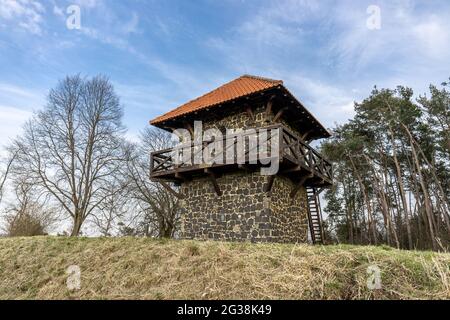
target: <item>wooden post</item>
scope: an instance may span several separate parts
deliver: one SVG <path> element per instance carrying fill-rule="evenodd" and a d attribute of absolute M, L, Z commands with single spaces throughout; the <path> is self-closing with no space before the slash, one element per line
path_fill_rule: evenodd
<path fill-rule="evenodd" d="M 252 109 L 250 105 L 246 105 L 246 109 L 245 109 L 251 120 L 252 121 L 256 120 L 255 119 L 255 117 Z"/>
<path fill-rule="evenodd" d="M 266 118 L 267 120 L 272 112 L 272 108 L 274 100 L 276 96 L 275 95 L 271 96 L 271 97 L 267 103 L 265 114 L 266 114 Z"/>
<path fill-rule="evenodd" d="M 270 192 L 272 188 L 274 180 L 275 180 L 275 175 L 271 175 L 269 178 L 267 185 L 264 186 L 264 192 Z"/>
<path fill-rule="evenodd" d="M 217 195 L 220 196 L 222 195 L 222 193 L 218 184 L 217 181 L 216 177 L 213 171 L 212 172 L 209 168 L 205 168 L 204 171 L 205 173 L 209 175 L 210 180 L 212 183 L 214 188 Z"/>
<path fill-rule="evenodd" d="M 277 113 L 272 121 L 274 124 L 277 120 L 278 122 L 279 117 L 280 119 L 282 115 L 287 108 L 285 107 L 283 108 L 281 108 Z"/>

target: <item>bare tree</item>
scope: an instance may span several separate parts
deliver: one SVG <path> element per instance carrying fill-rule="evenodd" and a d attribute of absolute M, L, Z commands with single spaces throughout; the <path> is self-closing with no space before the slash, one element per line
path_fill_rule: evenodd
<path fill-rule="evenodd" d="M 141 135 L 139 145 L 130 145 L 129 150 L 129 155 L 127 163 L 130 194 L 137 203 L 137 207 L 140 215 L 138 226 L 138 233 L 146 236 L 163 237 L 173 237 L 177 230 L 180 218 L 180 201 L 174 195 L 157 183 L 150 180 L 150 153 L 153 151 L 163 149 L 171 146 L 173 142 L 170 134 L 159 129 L 153 129 L 147 128 Z"/>
<path fill-rule="evenodd" d="M 123 159 L 122 154 L 122 136 L 123 128 L 121 123 L 122 113 L 118 97 L 108 79 L 98 76 L 91 79 L 84 79 L 79 76 L 71 76 L 61 81 L 56 88 L 51 90 L 48 97 L 48 102 L 44 109 L 36 114 L 24 127 L 24 134 L 14 142 L 19 154 L 13 170 L 16 175 L 25 175 L 38 187 L 49 195 L 72 221 L 72 227 L 71 236 L 78 236 L 85 220 L 93 214 L 110 194 L 104 192 L 105 181 L 119 172 L 120 164 Z"/>
<path fill-rule="evenodd" d="M 47 233 L 49 228 L 55 223 L 57 216 L 53 207 L 47 206 L 47 198 L 42 199 L 41 194 L 34 189 L 33 185 L 29 183 L 26 178 L 21 177 L 17 180 L 13 181 L 13 189 L 15 196 L 15 200 L 6 209 L 5 215 L 2 217 L 5 223 L 3 230 L 7 236 L 30 236 L 43 235 Z"/>
<path fill-rule="evenodd" d="M 5 159 L 5 167 L 2 173 L 0 170 L 0 203 L 1 205 L 3 194 L 4 189 L 10 170 L 12 166 L 13 162 L 17 156 L 17 152 L 13 151 L 15 152 L 10 152 L 9 156 Z"/>
<path fill-rule="evenodd" d="M 101 235 L 107 237 L 119 233 L 119 224 L 122 220 L 126 219 L 127 215 L 130 211 L 128 192 L 126 182 L 121 175 L 117 177 L 112 177 L 111 181 L 106 181 L 103 187 L 106 196 L 103 202 L 99 205 L 98 209 L 92 215 L 92 223 L 97 228 Z"/>

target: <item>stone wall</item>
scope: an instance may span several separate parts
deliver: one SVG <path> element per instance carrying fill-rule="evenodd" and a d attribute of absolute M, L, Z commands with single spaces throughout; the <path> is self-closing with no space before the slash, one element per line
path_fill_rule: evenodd
<path fill-rule="evenodd" d="M 252 173 L 244 171 L 238 171 L 218 177 L 217 181 L 222 192 L 222 196 L 217 195 L 208 177 L 199 178 L 183 183 L 180 190 L 184 194 L 181 237 L 187 239 L 210 239 L 236 241 L 267 242 L 287 242 L 291 243 L 307 241 L 308 226 L 306 200 L 306 192 L 304 188 L 299 191 L 294 199 L 289 198 L 293 185 L 290 179 L 280 176 L 276 177 L 270 193 L 264 193 L 264 186 L 268 181 L 269 177 L 260 175 L 259 170 Z M 268 125 L 273 114 L 267 117 L 264 104 L 253 108 L 254 120 L 247 112 L 237 111 L 219 119 L 213 112 L 208 119 L 203 119 L 203 129 L 217 128 L 225 134 L 225 129 L 243 129 L 254 128 Z M 285 121 L 281 119 L 280 122 L 289 127 Z"/>
<path fill-rule="evenodd" d="M 218 197 L 208 178 L 200 178 L 183 184 L 181 190 L 185 197 L 183 205 L 181 236 L 186 239 L 206 239 L 259 242 L 307 242 L 307 222 L 306 193 L 305 189 L 300 190 L 295 198 L 291 199 L 289 195 L 292 188 L 292 182 L 284 177 L 276 176 L 271 193 L 262 192 L 264 187 L 268 180 L 268 176 L 261 176 L 259 172 L 247 173 L 242 171 L 222 176 L 217 179 L 219 185 L 224 194 Z"/>
<path fill-rule="evenodd" d="M 206 119 L 197 119 L 203 121 L 203 129 L 206 130 L 212 128 L 216 128 L 222 131 L 223 134 L 225 134 L 225 129 L 243 129 L 256 128 L 266 126 L 272 124 L 271 120 L 274 116 L 274 114 L 266 115 L 266 107 L 263 105 L 253 107 L 253 115 L 254 119 L 252 119 L 248 113 L 244 111 L 237 111 L 233 112 L 226 116 L 221 118 L 215 118 L 214 114 L 211 114 L 210 118 Z M 281 123 L 289 129 L 294 133 L 301 136 L 298 130 L 294 128 L 289 124 L 282 118 L 277 121 Z"/>

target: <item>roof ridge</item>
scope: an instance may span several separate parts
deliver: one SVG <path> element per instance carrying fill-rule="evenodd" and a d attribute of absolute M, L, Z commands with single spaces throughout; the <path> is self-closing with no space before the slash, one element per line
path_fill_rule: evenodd
<path fill-rule="evenodd" d="M 247 74 L 245 74 L 238 78 L 251 78 L 253 79 L 266 81 L 276 83 L 283 84 L 283 82 L 282 80 L 278 80 L 266 77 L 253 75 Z"/>
<path fill-rule="evenodd" d="M 244 75 L 229 81 L 212 90 L 201 95 L 191 100 L 190 100 L 176 108 L 171 111 L 173 111 L 181 109 L 183 107 L 188 104 L 198 100 L 219 90 L 223 87 L 231 83 L 232 82 L 242 78 L 248 78 L 270 82 L 278 84 L 283 84 L 283 80 L 277 80 L 264 77 L 247 74 L 244 74 Z"/>
<path fill-rule="evenodd" d="M 214 106 L 223 102 L 229 101 L 230 99 L 217 99 L 221 101 L 214 102 L 216 103 L 209 102 L 203 106 L 199 105 L 195 107 L 190 110 L 182 111 L 190 105 L 200 103 L 203 99 L 207 99 L 212 96 L 213 97 L 218 94 L 220 95 L 220 91 L 224 88 L 230 88 L 230 84 L 234 84 L 234 86 L 242 81 L 254 81 L 255 85 L 251 89 L 247 89 L 249 92 L 244 92 L 236 93 L 234 97 L 233 96 L 231 100 L 240 97 L 266 89 L 270 87 L 274 87 L 279 85 L 283 85 L 283 81 L 257 76 L 245 74 L 244 75 L 229 81 L 204 94 L 193 99 L 162 115 L 154 119 L 149 123 L 154 124 L 157 122 L 184 114 L 198 111 L 202 109 Z M 236 90 L 235 88 L 231 90 Z"/>

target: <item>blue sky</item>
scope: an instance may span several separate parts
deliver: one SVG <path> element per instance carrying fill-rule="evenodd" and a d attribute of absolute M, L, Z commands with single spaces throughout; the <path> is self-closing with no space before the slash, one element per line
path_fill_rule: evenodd
<path fill-rule="evenodd" d="M 450 77 L 450 1 L 437 1 L 293 1 L 231 0 L 154 1 L 84 0 L 57 1 L 45 0 L 0 0 L 0 144 L 4 144 L 20 132 L 20 126 L 33 112 L 44 105 L 47 92 L 65 75 L 79 73 L 90 77 L 99 73 L 109 76 L 121 98 L 125 111 L 124 121 L 132 139 L 154 117 L 245 73 L 270 77 L 284 80 L 287 86 L 328 128 L 347 119 L 353 114 L 353 102 L 366 97 L 374 86 L 393 87 L 400 84 L 411 86 L 418 93 L 426 92 L 429 82 L 438 84 Z M 72 4 L 80 7 L 81 29 L 72 31 L 66 27 L 67 9 Z M 367 8 L 371 5 L 379 6 L 381 15 L 380 29 L 372 30 L 367 27 Z"/>

